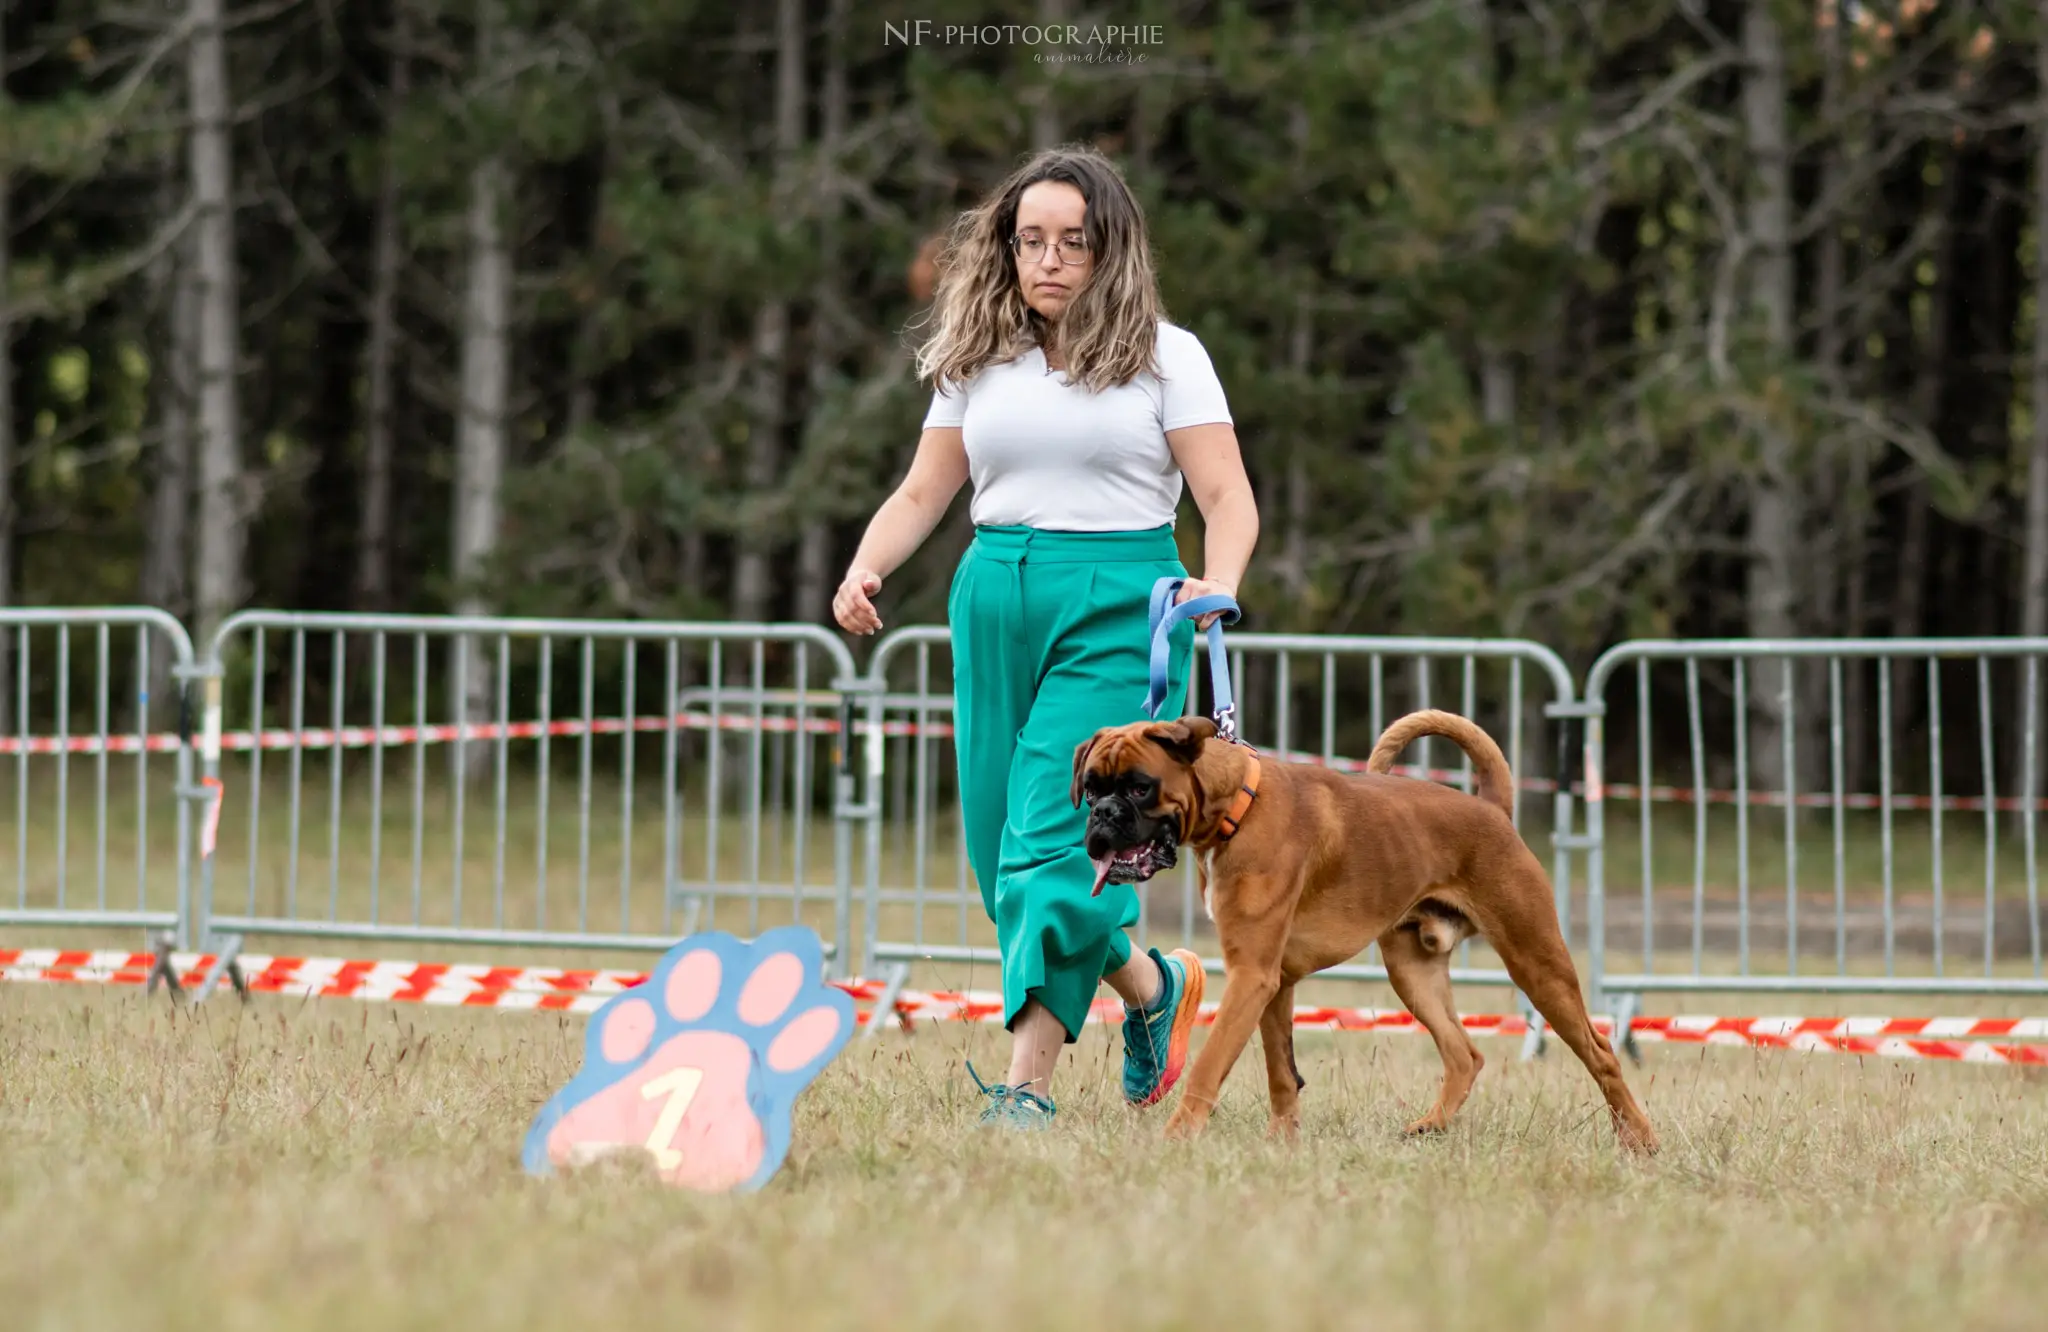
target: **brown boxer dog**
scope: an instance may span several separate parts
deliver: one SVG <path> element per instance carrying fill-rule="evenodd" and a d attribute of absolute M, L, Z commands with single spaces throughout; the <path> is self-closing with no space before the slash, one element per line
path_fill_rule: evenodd
<path fill-rule="evenodd" d="M 1627 1085 L 1614 1051 L 1590 1022 L 1545 871 L 1510 821 L 1512 774 L 1497 744 L 1475 723 L 1445 711 L 1421 710 L 1395 721 L 1380 736 L 1363 775 L 1345 775 L 1319 765 L 1275 761 L 1242 744 L 1217 739 L 1215 723 L 1201 716 L 1104 728 L 1076 749 L 1071 795 L 1091 805 L 1084 844 L 1097 869 L 1097 884 L 1142 882 L 1175 863 L 1182 850 L 1196 855 L 1205 907 L 1217 928 L 1227 979 L 1212 1031 L 1195 1058 L 1167 1133 L 1190 1138 L 1205 1127 L 1225 1078 L 1256 1026 L 1263 1038 L 1274 1134 L 1297 1132 L 1300 1076 L 1293 1060 L 1293 992 L 1300 979 L 1349 960 L 1377 939 L 1395 992 L 1434 1039 L 1445 1070 L 1436 1104 L 1408 1132 L 1442 1131 L 1468 1096 L 1484 1061 L 1455 1014 L 1450 985 L 1450 952 L 1467 937 L 1488 939 L 1514 982 L 1589 1071 L 1606 1099 L 1620 1142 L 1633 1152 L 1655 1153 L 1658 1137 Z M 1389 773 L 1395 759 L 1411 742 L 1428 734 L 1456 742 L 1473 761 L 1477 794 Z"/>

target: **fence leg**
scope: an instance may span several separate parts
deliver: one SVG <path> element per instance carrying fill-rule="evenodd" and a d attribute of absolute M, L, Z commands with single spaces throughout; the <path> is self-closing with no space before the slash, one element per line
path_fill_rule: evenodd
<path fill-rule="evenodd" d="M 678 888 L 671 890 L 670 903 L 681 910 L 681 926 L 675 932 L 677 939 L 686 938 L 696 933 L 705 895 Z"/>
<path fill-rule="evenodd" d="M 840 695 L 837 742 L 834 753 L 837 875 L 840 879 L 842 935 L 850 935 L 856 890 L 853 836 L 856 826 L 862 831 L 862 913 L 860 968 L 872 966 L 879 927 L 880 838 L 882 806 L 881 782 L 884 774 L 883 707 L 884 680 L 878 675 L 866 674 L 835 679 L 832 686 Z M 855 975 L 851 953 L 844 960 L 844 975 Z M 866 749 L 864 763 L 857 755 L 863 737 Z"/>
<path fill-rule="evenodd" d="M 1629 992 L 1615 996 L 1613 1012 L 1614 1029 L 1610 1042 L 1618 1052 L 1626 1055 L 1635 1066 L 1641 1067 L 1643 1063 L 1640 1047 L 1633 1033 L 1633 1021 L 1640 1013 L 1642 1001 L 1639 993 Z"/>
<path fill-rule="evenodd" d="M 889 968 L 882 990 L 876 1000 L 863 1036 L 864 1041 L 874 1039 L 886 1017 L 895 1015 L 895 1005 L 907 981 L 910 966 L 906 963 L 896 963 Z M 907 1019 L 898 1019 L 907 1031 L 910 1025 Z"/>
<path fill-rule="evenodd" d="M 241 935 L 221 936 L 213 964 L 209 969 L 195 997 L 195 1002 L 204 1002 L 211 996 L 224 973 L 228 977 L 237 994 L 246 1002 L 249 997 L 248 983 L 237 960 L 243 940 Z"/>
<path fill-rule="evenodd" d="M 178 937 L 172 932 L 163 932 L 156 937 L 153 950 L 154 958 L 145 986 L 145 994 L 154 995 L 160 982 L 165 985 L 174 1000 L 183 997 L 183 988 L 172 960 Z"/>
<path fill-rule="evenodd" d="M 210 932 L 213 880 L 213 852 L 224 791 L 219 778 L 222 715 L 220 710 L 223 673 L 215 653 L 203 664 L 183 664 L 173 670 L 179 681 L 179 747 L 177 751 L 179 947 L 203 946 Z M 196 681 L 203 687 L 201 727 L 196 754 L 191 722 L 191 684 Z M 199 768 L 197 781 L 193 770 L 196 757 Z M 193 840 L 197 831 L 196 866 Z"/>
<path fill-rule="evenodd" d="M 1528 1023 L 1520 1053 L 1521 1061 L 1526 1062 L 1541 1058 L 1545 1051 L 1547 1040 L 1547 1026 L 1543 1017 L 1526 996 L 1519 989 L 1515 993 L 1516 1003 Z"/>
<path fill-rule="evenodd" d="M 870 691 L 873 682 L 866 675 L 837 678 L 831 684 L 841 697 L 833 755 L 835 914 L 836 950 L 834 964 L 838 977 L 850 979 L 856 974 L 852 943 L 852 924 L 855 907 L 854 828 L 872 821 L 871 802 L 860 800 L 855 740 L 855 697 Z M 864 927 L 861 963 L 864 967 L 871 956 L 872 930 Z"/>

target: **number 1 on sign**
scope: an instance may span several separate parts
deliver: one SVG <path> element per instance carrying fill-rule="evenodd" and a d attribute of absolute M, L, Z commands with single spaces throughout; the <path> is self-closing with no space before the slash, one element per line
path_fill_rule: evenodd
<path fill-rule="evenodd" d="M 667 1171 L 682 1163 L 682 1153 L 670 1146 L 703 1079 L 703 1070 L 692 1068 L 677 1068 L 644 1084 L 641 1093 L 644 1099 L 651 1100 L 667 1096 L 644 1146 L 654 1155 L 659 1169 Z"/>

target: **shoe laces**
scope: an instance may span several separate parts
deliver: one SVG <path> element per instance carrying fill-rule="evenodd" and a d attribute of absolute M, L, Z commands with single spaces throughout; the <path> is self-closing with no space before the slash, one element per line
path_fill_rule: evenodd
<path fill-rule="evenodd" d="M 1055 1113 L 1055 1105 L 1049 1100 L 1022 1088 L 1014 1088 L 1004 1084 L 989 1084 L 982 1080 L 970 1061 L 964 1061 L 968 1072 L 982 1094 L 990 1097 L 999 1105 L 1022 1103 L 1047 1114 Z"/>

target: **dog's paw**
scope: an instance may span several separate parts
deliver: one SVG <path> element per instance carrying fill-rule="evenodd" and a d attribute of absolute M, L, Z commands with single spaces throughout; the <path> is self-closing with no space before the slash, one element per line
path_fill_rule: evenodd
<path fill-rule="evenodd" d="M 1300 1121 L 1298 1113 L 1270 1116 L 1266 1135 L 1269 1140 L 1289 1146 L 1298 1144 L 1300 1133 Z"/>
<path fill-rule="evenodd" d="M 1207 1116 L 1191 1106 L 1184 1098 L 1169 1118 L 1164 1130 L 1164 1138 L 1169 1141 L 1189 1141 L 1199 1136 L 1205 1128 Z"/>
<path fill-rule="evenodd" d="M 767 932 L 750 945 L 721 932 L 694 936 L 670 951 L 642 983 L 608 1001 L 588 1019 L 583 1069 L 540 1111 L 525 1140 L 522 1162 L 534 1174 L 575 1166 L 618 1152 L 644 1152 L 664 1183 L 706 1192 L 756 1189 L 773 1175 L 786 1156 L 792 1106 L 798 1095 L 843 1047 L 857 1025 L 851 996 L 820 981 L 822 951 L 811 929 L 793 926 Z"/>
<path fill-rule="evenodd" d="M 1640 1125 L 1631 1125 L 1624 1121 L 1616 1124 L 1620 1144 L 1626 1152 L 1637 1158 L 1646 1160 L 1657 1155 L 1661 1146 L 1657 1134 L 1645 1119 Z"/>

